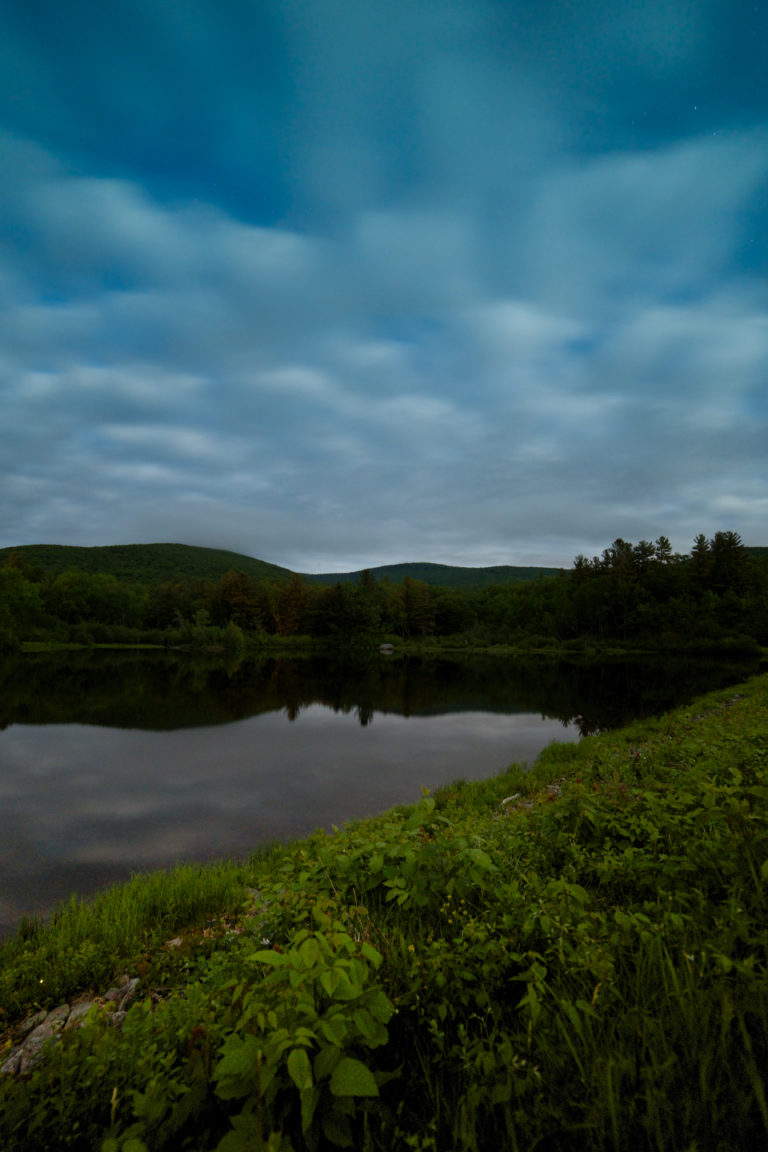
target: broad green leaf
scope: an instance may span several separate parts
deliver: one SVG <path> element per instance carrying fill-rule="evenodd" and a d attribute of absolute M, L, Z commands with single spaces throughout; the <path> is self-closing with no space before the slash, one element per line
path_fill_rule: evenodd
<path fill-rule="evenodd" d="M 283 953 L 272 950 L 261 950 L 257 952 L 249 955 L 248 960 L 254 962 L 275 966 L 281 966 L 288 963 L 288 957 Z"/>
<path fill-rule="evenodd" d="M 336 1096 L 373 1097 L 380 1095 L 373 1076 L 369 1069 L 359 1061 L 351 1057 L 343 1057 L 335 1068 L 331 1077 L 330 1086 L 331 1093 Z"/>
<path fill-rule="evenodd" d="M 218 1082 L 217 1095 L 223 1099 L 236 1098 L 244 1094 L 247 1084 L 256 1077 L 262 1046 L 254 1035 L 247 1035 L 242 1038 L 233 1036 L 225 1046 L 224 1053 L 215 1068 L 214 1079 Z"/>
<path fill-rule="evenodd" d="M 327 1140 L 337 1147 L 349 1148 L 353 1146 L 349 1121 L 346 1116 L 333 1112 L 326 1112 L 322 1118 L 322 1129 Z"/>
<path fill-rule="evenodd" d="M 299 948 L 299 952 L 303 965 L 307 968 L 314 966 L 320 958 L 320 948 L 317 939 L 310 937 L 309 939 L 305 939 Z"/>
<path fill-rule="evenodd" d="M 301 1114 L 302 1132 L 306 1135 L 311 1125 L 317 1105 L 320 1099 L 321 1094 L 318 1088 L 302 1090 L 300 1098 L 301 1100 Z"/>
<path fill-rule="evenodd" d="M 353 1019 L 356 1025 L 363 1037 L 369 1040 L 374 1033 L 375 1023 L 370 1013 L 365 1008 L 359 1008 L 354 1011 Z"/>
<path fill-rule="evenodd" d="M 354 1020 L 361 1034 L 365 1039 L 367 1047 L 377 1047 L 386 1043 L 388 1039 L 388 1033 L 386 1027 L 372 1016 L 366 1009 L 360 1008 L 354 1012 Z"/>
<path fill-rule="evenodd" d="M 323 1079 L 331 1074 L 339 1062 L 343 1053 L 341 1048 L 336 1046 L 329 1046 L 321 1050 L 314 1059 L 314 1073 L 317 1081 Z"/>
<path fill-rule="evenodd" d="M 476 866 L 486 871 L 497 871 L 496 867 L 488 854 L 484 850 L 477 848 L 471 848 L 467 850 L 467 855 Z"/>
<path fill-rule="evenodd" d="M 383 960 L 383 956 L 371 945 L 367 942 L 364 941 L 361 945 L 361 952 L 370 962 L 373 966 L 375 970 L 378 970 Z"/>
<path fill-rule="evenodd" d="M 287 1069 L 290 1076 L 296 1086 L 300 1091 L 311 1088 L 313 1084 L 312 1067 L 306 1050 L 302 1048 L 294 1048 L 289 1054 L 287 1060 Z"/>
<path fill-rule="evenodd" d="M 333 1016 L 325 1019 L 320 1022 L 319 1029 L 324 1038 L 334 1045 L 342 1045 L 347 1036 L 347 1024 L 343 1017 L 339 1016 Z"/>
<path fill-rule="evenodd" d="M 337 1000 L 345 1001 L 353 999 L 360 995 L 362 989 L 351 982 L 346 972 L 335 966 L 334 968 L 323 972 L 321 976 L 321 983 L 328 995 Z M 325 977 L 331 977 L 327 981 Z"/>
<path fill-rule="evenodd" d="M 339 983 L 339 972 L 335 969 L 326 969 L 321 973 L 320 980 L 321 986 L 329 997 L 333 998 Z"/>

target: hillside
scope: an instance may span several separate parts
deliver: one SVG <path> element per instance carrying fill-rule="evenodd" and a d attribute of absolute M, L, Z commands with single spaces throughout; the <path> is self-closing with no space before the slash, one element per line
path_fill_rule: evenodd
<path fill-rule="evenodd" d="M 156 543 L 86 547 L 55 545 L 27 545 L 0 549 L 0 567 L 13 552 L 21 553 L 32 568 L 55 574 L 74 568 L 90 573 L 103 573 L 128 581 L 150 585 L 177 580 L 215 580 L 228 571 L 239 571 L 260 580 L 288 581 L 292 574 L 289 569 L 252 557 L 232 551 L 179 544 Z M 398 584 L 407 576 L 435 587 L 464 590 L 524 582 L 557 575 L 558 568 L 502 565 L 483 567 L 464 567 L 425 562 L 409 562 L 373 567 L 368 570 L 377 581 L 385 579 Z M 324 586 L 359 582 L 362 570 L 319 573 L 298 573 L 305 582 Z M 762 564 L 768 566 L 768 547 L 748 547 L 747 552 Z"/>
<path fill-rule="evenodd" d="M 555 576 L 559 570 L 555 568 L 536 567 L 494 566 L 481 568 L 463 567 L 424 562 L 415 562 L 380 566 L 368 570 L 377 581 L 387 577 L 391 582 L 399 583 L 407 576 L 432 586 L 460 590 L 535 580 L 540 576 Z M 308 582 L 326 585 L 341 583 L 357 582 L 361 575 L 359 571 L 318 574 L 303 574 L 302 578 Z"/>
<path fill-rule="evenodd" d="M 0 549 L 0 565 L 14 552 L 22 553 L 32 568 L 56 574 L 75 568 L 85 572 L 112 575 L 122 580 L 153 585 L 169 581 L 194 579 L 215 580 L 228 571 L 242 571 L 255 578 L 287 581 L 291 575 L 289 570 L 251 557 L 230 551 L 178 544 L 159 543 L 87 547 L 52 545 L 32 545 Z"/>
<path fill-rule="evenodd" d="M 196 579 L 215 580 L 228 571 L 239 571 L 258 579 L 286 581 L 292 576 L 290 570 L 249 556 L 230 551 L 178 544 L 133 544 L 93 547 L 50 545 L 30 545 L 0 549 L 0 565 L 14 552 L 21 553 L 32 568 L 56 574 L 74 568 L 86 572 L 112 575 L 122 580 L 152 585 L 168 581 Z M 407 575 L 433 586 L 456 589 L 478 588 L 529 580 L 556 574 L 557 569 L 507 566 L 475 568 L 416 562 L 381 566 L 369 570 L 377 580 L 386 576 L 393 582 L 400 582 Z M 324 585 L 358 582 L 361 571 L 320 574 L 299 574 L 306 582 Z"/>

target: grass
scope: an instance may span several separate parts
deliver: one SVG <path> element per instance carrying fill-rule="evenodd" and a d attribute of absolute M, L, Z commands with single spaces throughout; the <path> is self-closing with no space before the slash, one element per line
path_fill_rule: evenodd
<path fill-rule="evenodd" d="M 64 1039 L 28 1077 L 0 1085 L 0 1146 L 12 1152 L 59 1147 L 121 1152 L 365 1149 L 462 1150 L 506 1149 L 713 1152 L 764 1146 L 768 1135 L 768 907 L 768 676 L 759 676 L 654 720 L 545 750 L 530 773 L 516 767 L 485 782 L 455 782 L 416 805 L 277 848 L 250 861 L 141 877 L 86 906 L 72 901 L 48 926 L 28 925 L 0 951 L 0 1001 L 12 1043 L 15 1021 L 39 1005 L 105 987 L 120 970 L 140 974 L 145 998 L 130 1008 L 121 1031 L 110 1027 L 106 1008 Z"/>

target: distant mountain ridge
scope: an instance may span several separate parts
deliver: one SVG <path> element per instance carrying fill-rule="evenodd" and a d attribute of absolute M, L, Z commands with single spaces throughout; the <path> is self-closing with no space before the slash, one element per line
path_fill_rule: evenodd
<path fill-rule="evenodd" d="M 233 551 L 180 544 L 155 543 L 88 547 L 57 545 L 24 545 L 0 549 L 0 566 L 13 552 L 22 554 L 31 568 L 56 574 L 74 568 L 85 572 L 112 575 L 122 580 L 149 585 L 195 579 L 214 581 L 229 571 L 243 572 L 255 579 L 288 582 L 294 573 L 289 569 Z M 407 562 L 368 568 L 375 580 L 387 579 L 398 584 L 407 576 L 432 586 L 456 590 L 476 589 L 555 576 L 561 569 L 550 567 L 500 565 L 474 568 L 423 562 Z M 297 573 L 305 582 L 328 586 L 338 583 L 357 583 L 363 570 L 344 572 L 320 573 Z M 768 565 L 768 547 L 748 547 L 747 551 L 762 564 Z"/>
<path fill-rule="evenodd" d="M 190 579 L 216 580 L 228 571 L 242 571 L 257 579 L 289 580 L 292 574 L 288 569 L 231 551 L 179 544 L 157 543 L 85 547 L 56 545 L 29 545 L 0 549 L 0 565 L 12 553 L 21 553 L 32 567 L 57 574 L 73 568 L 92 574 L 112 575 L 122 580 L 151 584 Z"/>
<path fill-rule="evenodd" d="M 229 571 L 239 571 L 259 580 L 288 581 L 293 574 L 291 570 L 236 552 L 188 545 L 155 543 L 88 547 L 57 545 L 25 545 L 0 549 L 0 566 L 13 553 L 21 553 L 31 568 L 57 574 L 73 568 L 86 572 L 112 575 L 122 580 L 153 585 L 170 581 L 199 579 L 215 580 Z M 426 562 L 413 562 L 380 566 L 368 569 L 376 580 L 386 578 L 397 583 L 409 576 L 432 586 L 455 589 L 480 588 L 556 575 L 559 569 L 542 567 L 498 566 L 479 568 L 453 566 Z M 305 582 L 324 585 L 357 582 L 363 570 L 347 572 L 298 574 Z"/>
<path fill-rule="evenodd" d="M 406 576 L 433 586 L 458 590 L 534 580 L 540 577 L 555 576 L 560 569 L 547 567 L 495 566 L 478 568 L 455 566 L 426 562 L 406 562 L 367 569 L 376 580 L 386 578 L 399 584 Z M 301 575 L 305 581 L 326 585 L 358 581 L 363 570 L 358 571 Z"/>

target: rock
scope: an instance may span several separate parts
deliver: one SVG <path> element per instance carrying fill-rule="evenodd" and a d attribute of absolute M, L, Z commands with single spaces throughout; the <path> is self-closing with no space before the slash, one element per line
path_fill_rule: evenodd
<path fill-rule="evenodd" d="M 21 1035 L 26 1035 L 45 1020 L 48 1014 L 47 1009 L 41 1009 L 40 1011 L 29 1017 L 22 1023 L 19 1030 Z"/>
<path fill-rule="evenodd" d="M 20 1070 L 23 1053 L 23 1047 L 19 1046 L 13 1050 L 10 1055 L 0 1067 L 0 1076 L 9 1075 L 16 1075 Z"/>
<path fill-rule="evenodd" d="M 44 1027 L 52 1033 L 58 1033 L 65 1025 L 71 1011 L 70 1004 L 62 1004 L 50 1011 L 43 1022 L 35 1031 Z M 34 1032 L 30 1036 L 30 1040 Z"/>
<path fill-rule="evenodd" d="M 81 1026 L 91 1008 L 97 1005 L 96 1000 L 85 1000 L 73 1006 L 66 1023 L 66 1028 Z"/>
<path fill-rule="evenodd" d="M 118 984 L 109 989 L 100 999 L 81 999 L 72 1005 L 62 1004 L 49 1011 L 43 1010 L 27 1018 L 19 1028 L 19 1035 L 27 1037 L 12 1050 L 0 1067 L 0 1076 L 13 1076 L 30 1071 L 40 1060 L 46 1045 L 57 1041 L 62 1030 L 83 1026 L 90 1009 L 104 1003 L 115 1008 L 110 1023 L 118 1028 L 126 1017 L 126 1008 L 135 997 L 140 983 L 139 977 L 130 977 L 125 974 L 118 977 Z"/>
<path fill-rule="evenodd" d="M 177 937 L 172 939 L 165 942 L 165 947 L 170 948 L 177 948 L 182 946 L 183 942 L 182 937 Z"/>
<path fill-rule="evenodd" d="M 122 988 L 123 995 L 119 1005 L 119 1010 L 124 1011 L 128 1003 L 135 997 L 140 981 L 139 977 L 134 977 L 128 980 Z"/>
<path fill-rule="evenodd" d="M 69 1004 L 63 1004 L 47 1013 L 45 1020 L 34 1028 L 23 1043 L 22 1050 L 22 1056 L 19 1071 L 23 1074 L 33 1068 L 42 1056 L 42 1050 L 49 1041 L 55 1041 L 65 1025 L 71 1010 Z"/>

